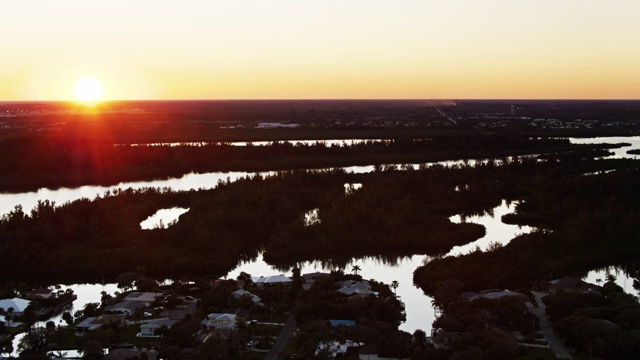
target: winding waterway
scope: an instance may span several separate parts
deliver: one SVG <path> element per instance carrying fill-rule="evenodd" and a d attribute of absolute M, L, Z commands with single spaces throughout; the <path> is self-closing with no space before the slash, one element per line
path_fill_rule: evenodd
<path fill-rule="evenodd" d="M 26 212 L 33 208 L 39 200 L 49 200 L 60 204 L 82 198 L 91 199 L 118 188 L 129 188 L 138 189 L 152 187 L 162 188 L 167 187 L 177 191 L 183 190 L 215 188 L 219 181 L 234 181 L 242 177 L 255 175 L 249 172 L 214 172 L 202 174 L 189 173 L 179 178 L 151 181 L 125 182 L 111 186 L 84 186 L 76 188 L 62 188 L 54 190 L 42 188 L 37 191 L 18 193 L 0 193 L 0 214 L 8 213 L 17 205 L 21 205 Z M 358 265 L 361 269 L 360 274 L 366 279 L 373 279 L 389 284 L 394 280 L 399 282 L 397 294 L 406 305 L 407 321 L 401 325 L 400 329 L 411 333 L 417 329 L 423 329 L 428 333 L 435 318 L 430 298 L 425 296 L 421 290 L 413 286 L 413 271 L 429 260 L 429 256 L 415 255 L 388 261 L 384 261 L 376 258 L 354 259 L 351 266 Z M 503 224 L 500 219 L 502 215 L 513 211 L 513 205 L 504 202 L 484 215 L 466 218 L 464 221 L 482 224 L 486 227 L 486 236 L 470 244 L 452 249 L 447 255 L 455 255 L 464 254 L 478 247 L 485 251 L 490 242 L 495 242 L 505 245 L 518 234 L 529 232 L 532 228 Z M 115 285 L 77 284 L 70 286 L 78 296 L 71 311 L 82 309 L 87 302 L 100 302 L 101 291 L 115 292 Z M 633 145 L 611 150 L 615 153 L 608 158 L 637 158 L 637 156 L 626 154 L 629 149 L 640 149 L 640 137 L 618 137 L 612 138 L 571 139 L 572 143 L 629 143 Z M 241 264 L 226 276 L 235 278 L 242 270 L 254 276 L 280 274 L 281 272 L 264 262 L 261 256 L 254 261 Z M 319 262 L 309 262 L 301 267 L 302 273 L 333 270 Z M 343 168 L 348 172 L 361 173 L 373 171 L 374 166 L 355 166 Z M 414 168 L 420 165 L 432 165 L 439 164 L 449 166 L 463 163 L 462 160 L 422 164 L 413 164 Z M 618 284 L 622 283 L 628 292 L 630 280 L 625 276 L 618 276 Z M 586 280 L 594 282 L 596 278 L 604 278 L 603 273 L 591 272 Z M 454 223 L 462 221 L 458 215 L 451 218 Z M 62 320 L 59 316 L 49 320 L 57 323 Z M 273 173 L 267 172 L 259 174 L 268 175 Z M 345 143 L 351 140 L 338 140 Z M 20 337 L 16 337 L 15 346 Z"/>

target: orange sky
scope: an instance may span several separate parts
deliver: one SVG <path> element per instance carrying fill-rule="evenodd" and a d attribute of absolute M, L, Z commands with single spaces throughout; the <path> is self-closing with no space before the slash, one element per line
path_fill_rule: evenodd
<path fill-rule="evenodd" d="M 296 0 L 269 1 L 265 0 L 124 0 L 3 0 L 0 27 L 0 100 L 73 100 L 75 81 L 85 76 L 94 77 L 102 83 L 104 99 L 238 99 L 315 98 L 539 98 L 640 99 L 640 1 L 551 0 L 489 0 L 479 1 L 401 0 L 387 1 L 365 0 L 318 1 Z"/>

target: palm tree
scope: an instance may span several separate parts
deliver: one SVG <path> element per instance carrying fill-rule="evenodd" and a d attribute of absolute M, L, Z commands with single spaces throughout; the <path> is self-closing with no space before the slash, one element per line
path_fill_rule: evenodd
<path fill-rule="evenodd" d="M 395 295 L 397 296 L 396 290 L 399 286 L 399 282 L 395 280 L 394 279 L 391 283 L 391 288 L 393 288 L 394 292 Z"/>
<path fill-rule="evenodd" d="M 10 326 L 12 318 L 13 320 L 13 315 L 14 309 L 13 307 L 9 307 L 6 312 L 6 316 L 5 317 L 7 321 L 7 326 L 11 327 Z"/>
<path fill-rule="evenodd" d="M 358 272 L 362 270 L 361 269 L 358 265 L 353 265 L 352 270 L 352 272 L 356 275 L 358 275 Z"/>

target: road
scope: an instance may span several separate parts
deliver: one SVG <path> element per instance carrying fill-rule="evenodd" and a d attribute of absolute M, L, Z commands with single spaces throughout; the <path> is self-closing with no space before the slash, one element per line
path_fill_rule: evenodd
<path fill-rule="evenodd" d="M 456 126 L 458 125 L 457 122 L 458 121 L 451 116 L 447 115 L 444 111 L 439 108 L 436 108 L 436 109 L 442 116 L 446 118 L 450 121 Z"/>
<path fill-rule="evenodd" d="M 537 309 L 529 302 L 527 302 L 527 306 L 532 314 L 538 317 L 539 321 L 540 332 L 543 334 L 549 345 L 555 354 L 557 358 L 566 359 L 573 359 L 569 351 L 557 336 L 548 322 L 546 315 L 546 308 L 541 298 L 549 294 L 540 292 L 539 292 L 532 292 L 538 305 Z"/>
<path fill-rule="evenodd" d="M 291 337 L 296 326 L 295 316 L 292 313 L 287 319 L 284 326 L 275 342 L 273 346 L 264 360 L 278 360 L 278 354 L 282 352 L 285 348 L 288 342 Z"/>

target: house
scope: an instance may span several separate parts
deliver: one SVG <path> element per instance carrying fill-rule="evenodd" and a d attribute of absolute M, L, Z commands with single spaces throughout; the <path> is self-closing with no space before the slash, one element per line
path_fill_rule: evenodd
<path fill-rule="evenodd" d="M 137 310 L 144 307 L 143 303 L 135 301 L 123 301 L 114 305 L 105 307 L 106 311 L 114 313 L 120 313 L 125 314 L 129 316 L 133 315 Z"/>
<path fill-rule="evenodd" d="M 292 282 L 291 278 L 287 277 L 283 275 L 273 275 L 275 276 L 259 277 L 253 277 L 252 280 L 257 286 L 261 287 L 265 285 L 273 285 L 277 284 L 290 285 Z"/>
<path fill-rule="evenodd" d="M 335 283 L 340 287 L 337 291 L 345 295 L 350 295 L 348 296 L 355 295 L 365 296 L 372 295 L 376 296 L 379 295 L 375 292 L 371 291 L 371 287 L 367 281 L 359 281 L 348 280 L 344 281 Z"/>
<path fill-rule="evenodd" d="M 589 292 L 597 292 L 601 290 L 601 287 L 584 281 L 578 278 L 568 277 L 564 277 L 562 278 L 556 279 L 549 282 L 549 292 L 554 293 L 561 291 L 576 292 L 580 292 L 584 293 Z"/>
<path fill-rule="evenodd" d="M 259 305 L 261 306 L 264 304 L 261 302 L 261 298 L 254 294 L 245 290 L 240 289 L 242 290 L 237 290 L 231 293 L 231 294 L 234 298 L 238 299 L 244 296 L 248 296 L 255 305 Z"/>
<path fill-rule="evenodd" d="M 157 336 L 155 331 L 160 328 L 164 326 L 168 329 L 171 329 L 174 324 L 178 322 L 177 320 L 163 319 L 156 319 L 140 325 L 140 332 L 138 336 L 147 337 L 152 337 Z"/>
<path fill-rule="evenodd" d="M 11 299 L 4 299 L 0 300 L 0 308 L 5 314 L 12 313 L 14 317 L 22 316 L 26 308 L 30 305 L 30 301 L 25 299 L 17 298 Z M 8 309 L 12 309 L 10 312 Z"/>
<path fill-rule="evenodd" d="M 221 313 L 212 313 L 207 316 L 207 319 L 203 320 L 201 323 L 204 327 L 210 330 L 231 330 L 235 328 L 235 324 L 236 320 L 239 316 L 235 314 Z"/>
<path fill-rule="evenodd" d="M 2 315 L 0 315 L 0 325 L 5 326 L 7 325 L 6 318 Z"/>
<path fill-rule="evenodd" d="M 103 326 L 113 326 L 120 327 L 125 325 L 126 315 L 122 314 L 104 314 L 97 317 L 89 317 L 85 319 L 76 326 L 76 335 L 81 336 L 88 332 L 102 327 Z"/>
<path fill-rule="evenodd" d="M 114 349 L 110 350 L 108 354 L 104 358 L 104 360 L 117 360 L 136 359 L 140 359 L 144 358 L 150 360 L 156 360 L 158 357 L 158 351 L 150 349 L 144 349 L 140 350 L 120 348 L 121 349 Z"/>
<path fill-rule="evenodd" d="M 26 293 L 25 296 L 27 299 L 34 300 L 44 300 L 53 299 L 57 296 L 56 295 L 51 289 L 42 287 L 35 290 Z"/>
<path fill-rule="evenodd" d="M 148 292 L 132 292 L 125 297 L 124 301 L 133 301 L 141 303 L 146 307 L 150 307 L 155 301 L 158 297 L 162 295 L 162 293 Z"/>

